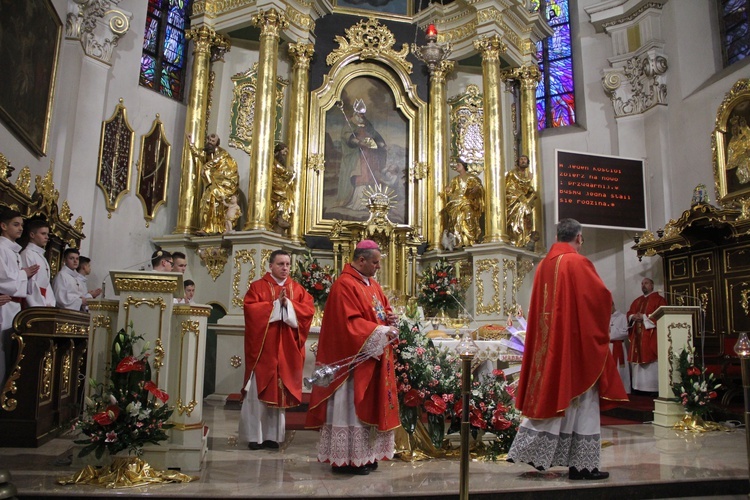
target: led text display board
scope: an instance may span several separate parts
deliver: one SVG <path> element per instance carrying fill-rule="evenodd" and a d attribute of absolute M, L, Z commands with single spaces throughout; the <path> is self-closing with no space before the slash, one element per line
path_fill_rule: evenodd
<path fill-rule="evenodd" d="M 646 230 L 645 177 L 643 160 L 628 158 L 590 154 L 560 150 L 556 150 L 557 179 L 556 194 L 556 220 L 572 218 L 587 226 L 619 229 Z"/>

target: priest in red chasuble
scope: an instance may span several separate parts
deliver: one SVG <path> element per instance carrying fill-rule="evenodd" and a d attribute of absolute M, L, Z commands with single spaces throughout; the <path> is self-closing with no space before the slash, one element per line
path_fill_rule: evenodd
<path fill-rule="evenodd" d="M 658 392 L 657 334 L 656 325 L 649 317 L 657 308 L 667 304 L 665 298 L 654 291 L 654 282 L 648 278 L 644 278 L 641 283 L 641 288 L 643 295 L 635 299 L 631 305 L 627 315 L 629 327 L 629 334 L 630 346 L 629 359 L 632 364 L 632 389 L 640 391 L 654 393 Z"/>
<path fill-rule="evenodd" d="M 336 365 L 345 360 L 350 365 L 341 369 L 332 383 L 326 387 L 314 386 L 307 416 L 306 428 L 320 428 L 318 460 L 332 465 L 333 471 L 337 473 L 364 475 L 377 468 L 378 460 L 393 458 L 395 446 L 393 430 L 400 425 L 392 343 L 398 336 L 397 316 L 393 314 L 388 301 L 374 276 L 380 265 L 381 253 L 375 241 L 365 240 L 357 245 L 351 263 L 346 265 L 331 289 L 324 312 L 316 363 L 323 365 Z"/>
<path fill-rule="evenodd" d="M 245 380 L 239 427 L 239 440 L 248 443 L 249 450 L 257 450 L 262 448 L 277 449 L 285 437 L 285 409 L 300 405 L 302 398 L 302 374 L 305 356 L 305 345 L 314 312 L 313 298 L 304 288 L 289 277 L 291 266 L 290 256 L 285 250 L 275 250 L 269 257 L 269 272 L 250 286 L 244 299 L 245 331 Z"/>
<path fill-rule="evenodd" d="M 557 240 L 537 269 L 533 285 L 525 343 L 525 349 L 516 402 L 524 417 L 508 454 L 508 461 L 528 463 L 540 470 L 556 466 L 569 466 L 569 479 L 606 479 L 610 474 L 599 470 L 601 442 L 600 433 L 600 407 L 608 408 L 628 399 L 609 348 L 609 323 L 612 300 L 611 295 L 590 261 L 579 253 L 584 241 L 581 224 L 572 219 L 563 219 L 557 226 Z"/>

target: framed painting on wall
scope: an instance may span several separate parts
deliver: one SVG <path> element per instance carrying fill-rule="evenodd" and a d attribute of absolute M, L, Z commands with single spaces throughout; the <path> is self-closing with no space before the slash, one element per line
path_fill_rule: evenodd
<path fill-rule="evenodd" d="M 714 175 L 717 200 L 721 205 L 728 206 L 741 199 L 750 197 L 750 79 L 743 79 L 736 82 L 730 91 L 726 95 L 717 112 L 715 127 L 712 139 L 712 145 L 714 160 Z"/>
<path fill-rule="evenodd" d="M 38 156 L 46 155 L 48 137 L 52 111 L 56 72 L 62 32 L 62 24 L 50 0 L 2 0 L 0 20 L 0 111 L 0 117 L 21 140 Z"/>

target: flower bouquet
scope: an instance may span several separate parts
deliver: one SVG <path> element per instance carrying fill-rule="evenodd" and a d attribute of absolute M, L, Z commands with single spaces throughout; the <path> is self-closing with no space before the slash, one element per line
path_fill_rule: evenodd
<path fill-rule="evenodd" d="M 442 258 L 433 267 L 429 267 L 420 275 L 419 282 L 418 304 L 424 308 L 427 314 L 434 315 L 439 312 L 445 312 L 459 310 L 464 299 L 464 292 L 456 276 L 454 265 Z"/>
<path fill-rule="evenodd" d="M 76 425 L 87 438 L 73 441 L 77 444 L 84 445 L 78 456 L 82 457 L 94 452 L 97 459 L 101 458 L 106 450 L 112 455 L 125 449 L 137 456 L 141 456 L 143 446 L 148 443 L 158 444 L 169 437 L 165 431 L 174 426 L 167 423 L 174 409 L 166 405 L 169 396 L 151 381 L 151 368 L 148 358 L 148 343 L 143 346 L 139 354 L 135 355 L 135 346 L 138 341 L 143 341 L 143 335 L 135 335 L 131 322 L 129 334 L 123 329 L 118 332 L 113 342 L 111 357 L 111 368 L 108 382 L 99 383 L 92 379 L 89 382 L 93 389 L 91 396 L 86 398 L 86 405 L 83 416 Z"/>
<path fill-rule="evenodd" d="M 402 426 L 409 434 L 413 434 L 420 416 L 426 414 L 429 437 L 437 449 L 441 447 L 445 431 L 445 418 L 450 415 L 450 409 L 460 391 L 460 380 L 458 376 L 460 365 L 459 357 L 450 350 L 437 348 L 421 329 L 419 323 L 403 320 L 400 325 L 399 343 L 396 349 L 397 359 L 395 366 L 400 406 L 400 411 Z"/>
<path fill-rule="evenodd" d="M 707 374 L 705 367 L 699 368 L 694 364 L 695 356 L 694 348 L 688 345 L 675 359 L 678 366 L 678 371 L 681 381 L 672 383 L 672 390 L 683 406 L 685 411 L 696 417 L 703 417 L 710 411 L 717 396 L 717 390 L 721 388 L 721 384 L 716 381 L 712 373 Z"/>
<path fill-rule="evenodd" d="M 333 276 L 333 272 L 330 266 L 321 266 L 316 258 L 313 258 L 309 253 L 298 260 L 296 268 L 292 274 L 293 279 L 306 289 L 306 291 L 312 295 L 315 304 L 318 309 L 322 310 L 329 294 L 334 280 Z"/>
<path fill-rule="evenodd" d="M 507 453 L 515 437 L 521 418 L 521 412 L 515 408 L 515 385 L 508 383 L 503 371 L 497 369 L 482 376 L 480 380 L 473 381 L 470 399 L 469 418 L 472 434 L 476 438 L 485 432 L 490 432 L 495 435 L 495 439 L 490 441 L 489 450 L 491 456 Z M 452 427 L 459 425 L 462 414 L 462 401 L 458 400 L 453 410 L 457 418 Z"/>

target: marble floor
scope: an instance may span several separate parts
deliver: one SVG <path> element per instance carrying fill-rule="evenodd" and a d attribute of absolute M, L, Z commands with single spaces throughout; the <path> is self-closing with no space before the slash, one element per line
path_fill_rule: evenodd
<path fill-rule="evenodd" d="M 383 462 L 378 470 L 367 476 L 342 476 L 332 474 L 330 467 L 315 460 L 316 431 L 290 431 L 286 447 L 278 451 L 251 451 L 235 442 L 239 411 L 224 408 L 221 401 L 207 400 L 204 410 L 206 422 L 210 427 L 209 450 L 199 480 L 191 483 L 156 485 L 124 490 L 105 490 L 90 486 L 58 486 L 56 478 L 74 473 L 78 468 L 69 464 L 72 435 L 55 439 L 36 449 L 20 448 L 0 448 L 0 469 L 8 469 L 19 498 L 73 498 L 107 496 L 166 498 L 186 497 L 205 498 L 388 498 L 392 497 L 457 498 L 459 489 L 459 464 L 457 460 L 438 459 L 411 463 L 399 461 Z M 698 497 L 746 498 L 749 490 L 745 429 L 701 434 L 688 434 L 645 424 L 602 427 L 602 468 L 612 473 L 610 479 L 603 481 L 569 481 L 566 469 L 558 468 L 540 474 L 528 466 L 497 462 L 474 461 L 470 465 L 470 498 L 499 498 L 510 494 L 515 498 L 657 498 Z"/>

